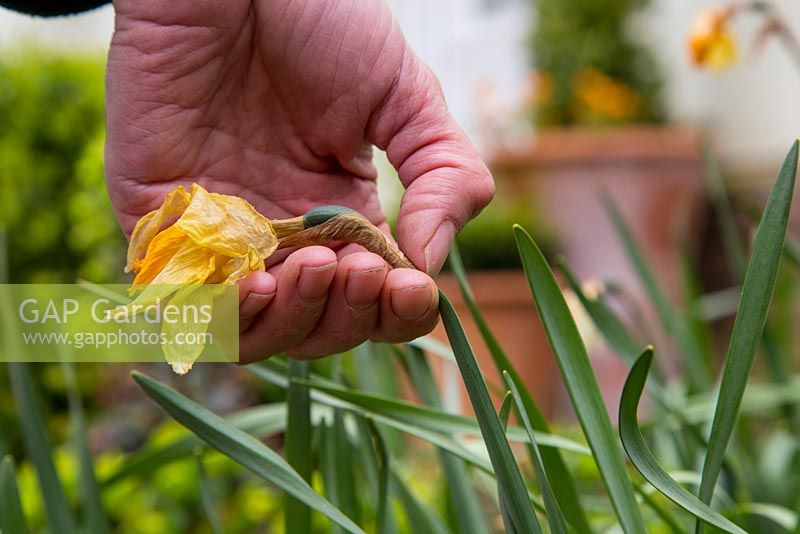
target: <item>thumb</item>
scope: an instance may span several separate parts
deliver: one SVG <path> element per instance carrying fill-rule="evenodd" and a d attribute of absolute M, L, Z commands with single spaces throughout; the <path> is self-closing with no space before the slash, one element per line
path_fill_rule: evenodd
<path fill-rule="evenodd" d="M 430 71 L 413 53 L 409 52 L 392 90 L 376 115 L 373 142 L 385 151 L 406 189 L 401 202 L 397 226 L 399 246 L 415 265 L 433 276 L 441 269 L 456 233 L 490 201 L 494 193 L 494 184 L 490 173 L 470 141 L 448 112 L 438 81 Z"/>

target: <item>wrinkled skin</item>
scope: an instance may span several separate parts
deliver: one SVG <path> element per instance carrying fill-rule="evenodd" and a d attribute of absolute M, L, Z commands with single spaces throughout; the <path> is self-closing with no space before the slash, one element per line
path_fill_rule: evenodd
<path fill-rule="evenodd" d="M 465 136 L 448 113 L 436 79 L 408 46 L 385 4 L 377 0 L 321 0 L 201 1 L 115 0 L 116 24 L 108 61 L 106 173 L 111 200 L 125 232 L 129 234 L 139 217 L 158 206 L 166 193 L 177 185 L 198 182 L 211 191 L 242 196 L 269 218 L 294 217 L 317 205 L 339 204 L 355 208 L 386 230 L 385 217 L 378 203 L 371 145 L 385 149 L 406 188 L 398 220 L 398 244 L 419 269 L 433 275 L 440 269 L 455 233 L 489 201 L 494 191 L 490 174 Z M 255 273 L 240 284 L 242 324 L 241 353 L 246 362 L 286 350 L 294 357 L 309 358 L 346 350 L 367 339 L 405 341 L 431 331 L 437 320 L 437 297 L 432 278 L 420 271 L 389 268 L 382 259 L 351 245 L 341 248 L 309 247 L 269 259 L 267 273 Z"/>

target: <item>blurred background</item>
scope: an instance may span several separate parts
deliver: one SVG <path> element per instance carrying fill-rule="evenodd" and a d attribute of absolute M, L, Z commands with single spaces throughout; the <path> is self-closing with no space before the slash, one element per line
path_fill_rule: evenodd
<path fill-rule="evenodd" d="M 716 63 L 692 56 L 687 40 L 698 15 L 713 4 L 686 0 L 437 0 L 388 0 L 411 45 L 439 77 L 452 112 L 482 152 L 496 178 L 499 193 L 494 203 L 462 232 L 458 242 L 480 307 L 547 414 L 569 422 L 562 388 L 519 265 L 511 225 L 518 222 L 530 230 L 551 258 L 563 256 L 588 291 L 612 294 L 614 308 L 649 339 L 663 340 L 667 355 L 676 351 L 659 331 L 655 314 L 599 199 L 605 195 L 616 203 L 674 305 L 688 306 L 690 292 L 713 296 L 711 349 L 724 344 L 736 302 L 734 277 L 722 259 L 722 244 L 709 197 L 709 160 L 718 165 L 745 235 L 749 212 L 760 206 L 800 123 L 800 70 L 795 49 L 783 39 L 800 23 L 800 4 L 786 0 L 771 2 L 784 24 L 779 31 L 769 29 L 770 15 L 745 12 L 724 21 L 736 43 L 722 42 L 716 53 L 728 55 Z M 103 62 L 113 27 L 113 10 L 108 6 L 80 16 L 43 20 L 0 9 L 0 223 L 5 262 L 0 274 L 13 283 L 127 282 L 121 277 L 125 246 L 103 189 Z M 161 413 L 133 387 L 123 366 L 77 366 L 81 394 L 94 422 L 90 436 L 101 473 L 111 473 L 123 454 L 177 432 L 175 423 L 161 423 Z M 131 501 L 140 512 L 126 519 L 132 532 L 187 530 L 193 523 L 193 467 L 176 463 L 145 491 L 120 485 L 110 499 L 113 517 L 124 516 Z M 192 374 L 181 386 L 220 414 L 279 395 L 276 391 L 252 389 L 243 373 L 218 373 L 212 365 Z M 612 414 L 626 372 L 575 307 L 575 311 Z M 59 442 L 67 434 L 66 387 L 58 368 L 41 365 L 35 376 L 44 394 L 50 427 Z M 270 489 L 245 481 L 226 493 L 228 500 L 254 503 L 240 520 L 242 532 L 281 512 L 259 497 Z M 15 403 L 0 369 L 0 453 L 21 451 Z M 382 200 L 391 214 L 403 193 L 383 156 L 377 154 Z M 467 409 L 455 369 L 442 364 L 438 371 L 449 410 Z M 452 278 L 445 271 L 439 282 L 464 311 Z M 677 373 L 680 365 L 674 355 L 663 364 L 668 375 Z M 476 351 L 484 369 L 489 369 L 486 348 L 476 341 Z M 41 515 L 41 504 L 31 497 L 25 508 Z M 147 372 L 170 379 L 163 365 Z M 471 339 L 478 340 L 475 325 L 465 320 Z"/>

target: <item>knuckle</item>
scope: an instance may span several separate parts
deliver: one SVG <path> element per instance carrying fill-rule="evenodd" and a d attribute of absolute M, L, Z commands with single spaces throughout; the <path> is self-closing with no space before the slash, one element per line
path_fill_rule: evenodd
<path fill-rule="evenodd" d="M 471 192 L 473 201 L 475 205 L 476 211 L 478 211 L 490 203 L 495 193 L 495 183 L 487 169 L 485 173 L 480 173 L 472 183 L 471 186 Z"/>

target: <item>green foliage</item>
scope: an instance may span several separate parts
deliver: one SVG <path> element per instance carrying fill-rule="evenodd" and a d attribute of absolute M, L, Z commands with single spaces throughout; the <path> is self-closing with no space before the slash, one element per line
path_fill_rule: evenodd
<path fill-rule="evenodd" d="M 637 421 L 637 411 L 653 355 L 652 348 L 647 348 L 633 366 L 626 382 L 620 405 L 619 423 L 621 439 L 627 453 L 636 467 L 651 484 L 681 507 L 699 518 L 728 532 L 743 533 L 743 530 L 712 509 L 670 477 L 661 467 L 648 448 Z"/>
<path fill-rule="evenodd" d="M 636 39 L 632 26 L 636 14 L 649 4 L 649 0 L 618 0 L 599 2 L 592 0 L 536 0 L 531 2 L 533 7 L 533 27 L 529 42 L 532 60 L 537 73 L 538 101 L 534 110 L 536 123 L 544 127 L 580 124 L 603 125 L 660 121 L 664 115 L 661 100 L 662 76 L 650 51 Z"/>
<path fill-rule="evenodd" d="M 104 72 L 102 58 L 70 58 L 32 53 L 21 53 L 0 58 L 0 165 L 0 225 L 7 233 L 10 282 L 69 283 L 80 277 L 99 282 L 119 281 L 124 243 L 105 191 L 103 169 L 104 112 L 103 108 Z"/>
<path fill-rule="evenodd" d="M 340 511 L 319 495 L 275 452 L 253 437 L 183 396 L 173 389 L 142 374 L 136 373 L 132 376 L 150 397 L 155 400 L 172 416 L 208 444 L 256 474 L 273 483 L 307 505 L 324 514 L 350 532 L 363 532 Z"/>
<path fill-rule="evenodd" d="M 310 398 L 308 389 L 298 384 L 291 384 L 287 393 L 288 401 L 287 427 L 285 439 L 287 460 L 291 466 L 306 482 L 310 482 L 313 468 L 312 462 L 311 439 L 312 435 Z M 299 499 L 287 494 L 286 501 L 286 532 L 307 532 L 311 526 L 311 509 Z M 308 362 L 293 361 L 290 365 L 290 376 L 294 378 L 305 379 L 308 373 Z"/>
<path fill-rule="evenodd" d="M 632 532 L 683 532 L 706 523 L 730 532 L 799 531 L 800 455 L 797 409 L 800 399 L 800 376 L 791 375 L 797 266 L 794 262 L 779 273 L 780 258 L 792 258 L 792 241 L 784 242 L 797 162 L 795 143 L 775 184 L 750 252 L 734 229 L 722 183 L 711 165 L 714 207 L 727 215 L 719 217 L 732 270 L 744 284 L 720 387 L 715 389 L 714 358 L 698 338 L 707 326 L 694 312 L 694 301 L 681 311 L 668 300 L 651 267 L 618 210 L 609 203 L 609 214 L 671 341 L 682 349 L 686 373 L 670 381 L 651 368 L 657 351 L 638 348 L 643 332 L 633 332 L 604 295 L 588 294 L 564 265 L 565 278 L 613 351 L 631 368 L 620 402 L 618 439 L 603 403 L 593 369 L 559 285 L 538 244 L 519 227 L 509 232 L 510 219 L 530 221 L 516 210 L 484 214 L 485 227 L 473 222 L 459 241 L 463 257 L 474 268 L 524 266 L 539 313 L 581 427 L 561 429 L 547 422 L 522 377 L 488 326 L 472 296 L 461 257 L 455 249 L 450 263 L 467 305 L 508 392 L 499 413 L 454 310 L 442 294 L 441 311 L 452 349 L 424 337 L 401 348 L 373 344 L 318 362 L 291 362 L 279 357 L 243 369 L 260 398 L 272 401 L 221 417 L 178 390 L 138 372 L 135 382 L 174 419 L 156 426 L 140 450 L 92 452 L 87 418 L 79 391 L 85 389 L 77 366 L 9 365 L 11 387 L 0 388 L 0 409 L 18 411 L 24 445 L 0 462 L 0 526 L 4 531 L 253 532 L 286 525 L 286 530 L 377 532 L 600 532 L 619 528 Z M 12 193 L 0 197 L 2 221 L 8 230 L 10 273 L 31 273 L 31 280 L 70 280 L 82 274 L 98 280 L 115 271 L 122 253 L 102 187 L 100 107 L 80 98 L 85 85 L 99 89 L 101 71 L 93 62 L 30 59 L 1 62 L 0 116 L 21 133 L 0 132 L 0 184 Z M 450 413 L 434 378 L 454 363 L 460 370 L 475 417 Z M 42 383 L 60 392 L 69 413 L 69 432 L 52 432 L 52 410 L 42 410 Z M 575 17 L 606 16 L 620 23 L 639 2 L 617 2 L 597 13 L 583 0 L 572 6 Z M 403 400 L 402 374 L 422 402 Z M 4 420 L 0 446 L 6 448 L 11 425 Z M 758 346 L 765 352 L 766 373 L 759 369 Z M 19 91 L 28 92 L 42 109 L 27 104 Z M 640 411 L 645 394 L 657 402 Z M 545 0 L 541 11 L 560 9 Z M 64 258 L 49 258 L 60 246 Z M 507 253 L 518 244 L 519 256 Z"/>
<path fill-rule="evenodd" d="M 13 463 L 10 457 L 4 457 L 0 466 L 0 531 L 5 532 L 24 532 L 26 528 L 25 523 L 24 515 L 15 476 Z"/>
<path fill-rule="evenodd" d="M 555 240 L 528 205 L 509 203 L 496 199 L 462 229 L 457 238 L 457 243 L 464 266 L 470 270 L 492 270 L 519 269 L 520 263 L 513 234 L 507 230 L 516 223 L 528 229 L 535 229 L 537 239 L 549 258 L 555 247 Z M 445 271 L 450 268 L 446 264 Z"/>
<path fill-rule="evenodd" d="M 749 379 L 765 324 L 776 280 L 786 234 L 797 169 L 799 141 L 795 141 L 786 159 L 767 203 L 754 243 L 752 256 L 745 274 L 742 292 L 720 385 L 720 390 L 710 434 L 708 451 L 703 467 L 699 497 L 706 503 L 710 502 L 737 419 L 745 388 Z"/>
<path fill-rule="evenodd" d="M 589 443 L 622 528 L 628 532 L 644 532 L 644 523 L 636 505 L 633 489 L 625 469 L 619 446 L 614 437 L 609 418 L 587 353 L 562 293 L 541 251 L 527 233 L 517 225 L 514 229 L 527 279 L 540 313 L 540 317 L 560 369 L 579 421 Z"/>
<path fill-rule="evenodd" d="M 480 427 L 494 471 L 497 477 L 499 500 L 506 529 L 512 532 L 541 532 L 541 528 L 528 498 L 526 488 L 511 450 L 502 424 L 494 409 L 487 387 L 455 311 L 446 296 L 440 291 L 440 312 L 462 376 Z"/>

